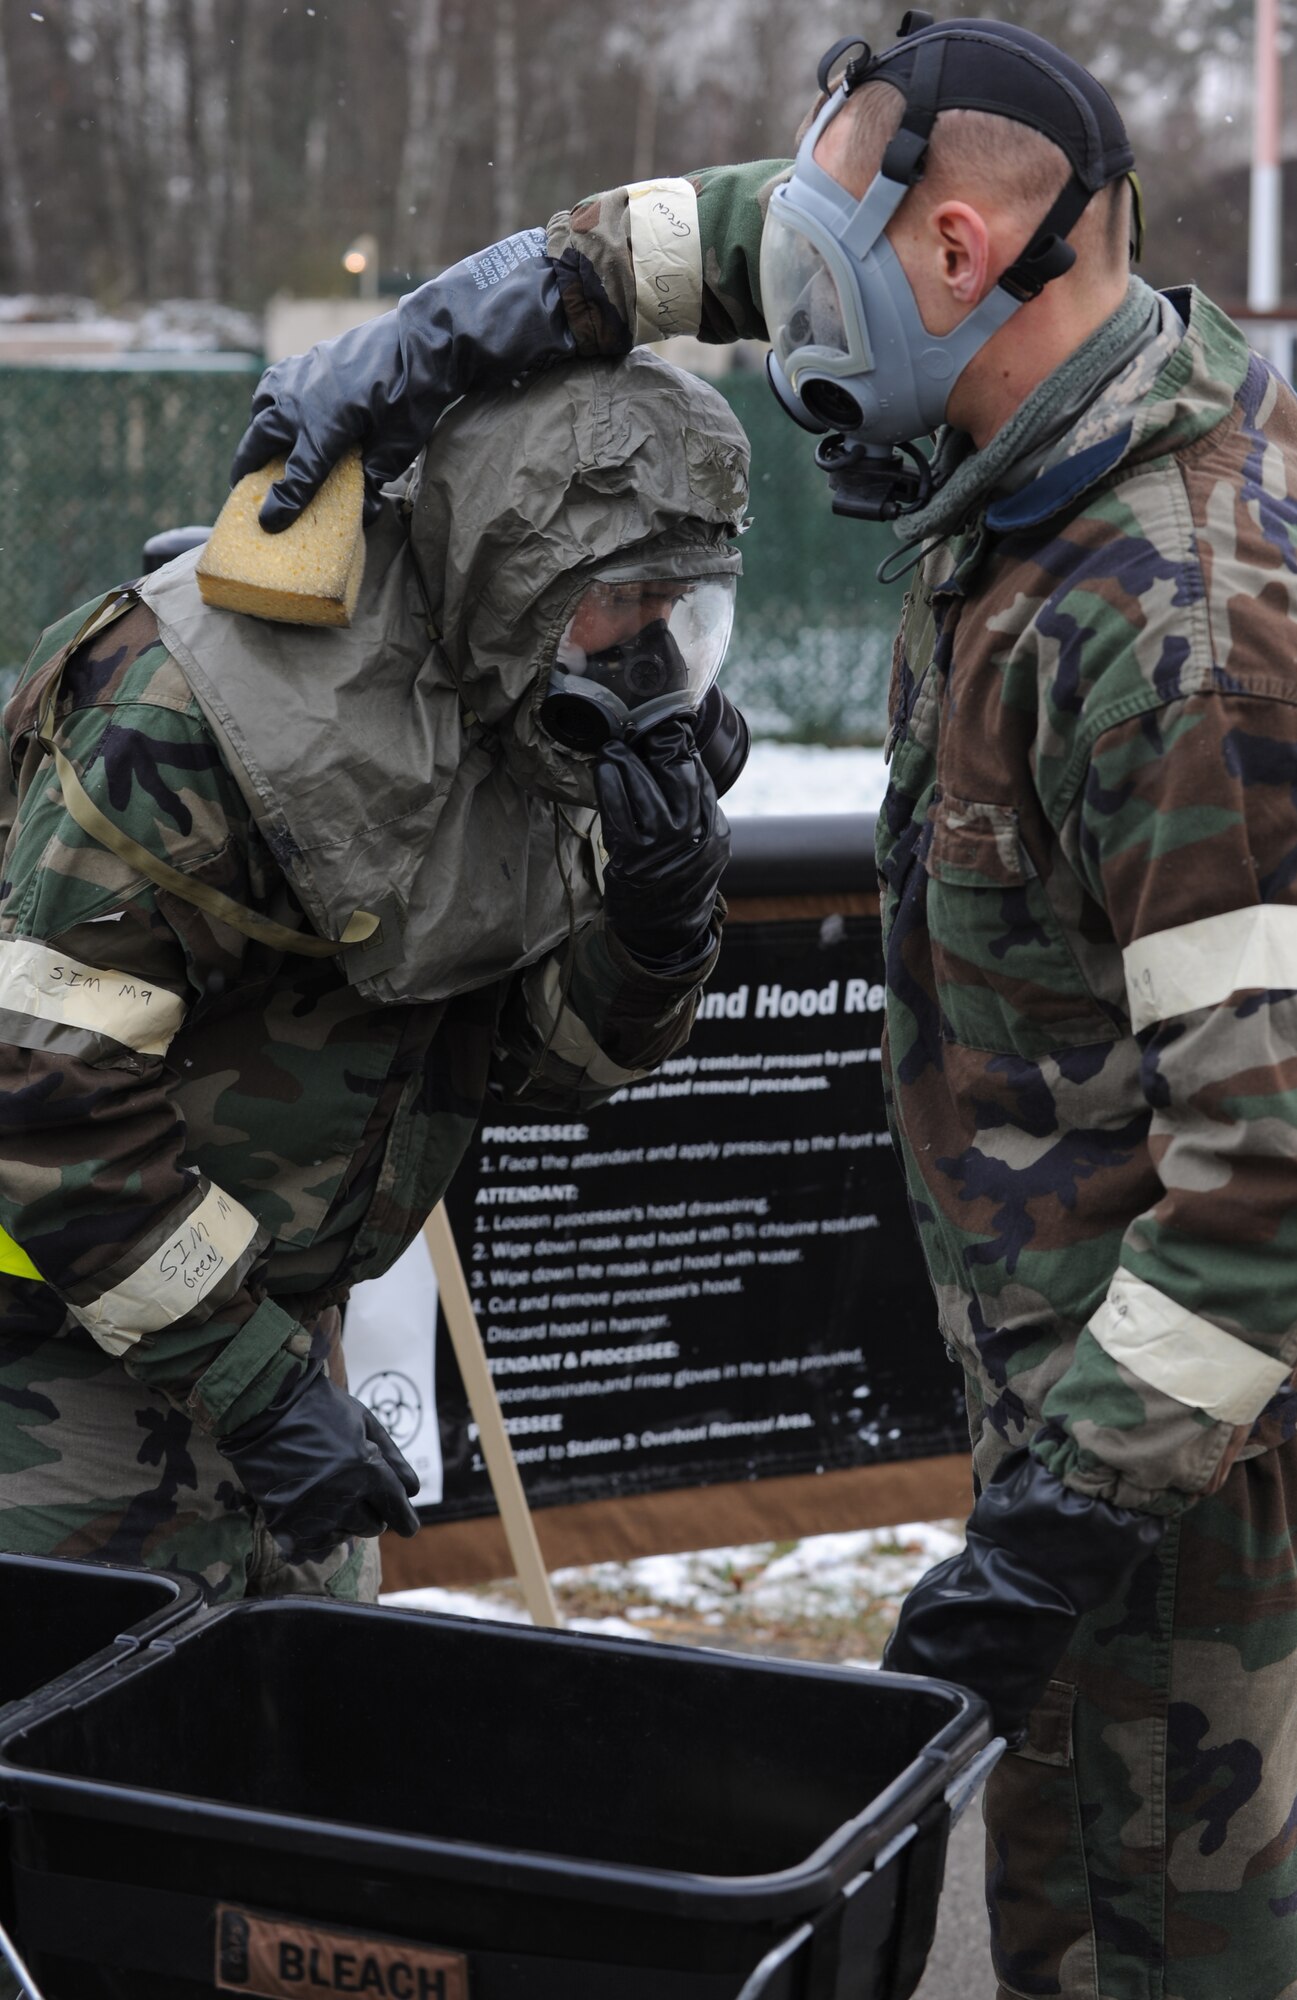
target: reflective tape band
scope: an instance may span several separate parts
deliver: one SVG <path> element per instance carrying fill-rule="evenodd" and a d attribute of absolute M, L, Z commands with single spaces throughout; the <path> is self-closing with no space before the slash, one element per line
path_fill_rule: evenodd
<path fill-rule="evenodd" d="M 158 1331 L 183 1318 L 236 1267 L 257 1236 L 258 1224 L 249 1212 L 216 1185 L 209 1185 L 200 1203 L 170 1229 L 156 1250 L 128 1277 L 85 1306 L 69 1302 L 69 1311 L 110 1354 L 121 1355 L 144 1335 Z"/>
<path fill-rule="evenodd" d="M 30 1280 L 41 1281 L 41 1275 L 20 1245 L 0 1227 L 0 1273 Z"/>
<path fill-rule="evenodd" d="M 182 998 L 141 978 L 89 965 L 33 939 L 11 938 L 0 942 L 0 1009 L 106 1036 L 143 1055 L 161 1056 L 185 1018 L 186 1007 Z"/>
<path fill-rule="evenodd" d="M 1292 1364 L 1278 1360 L 1177 1304 L 1173 1299 L 1127 1271 L 1117 1270 L 1104 1302 L 1089 1323 L 1089 1331 L 1104 1351 L 1142 1381 L 1179 1402 L 1231 1425 L 1251 1424 L 1275 1391 L 1292 1376 Z"/>
<path fill-rule="evenodd" d="M 1152 1024 L 1224 1002 L 1236 991 L 1262 989 L 1297 990 L 1297 906 L 1264 904 L 1228 911 L 1143 937 L 1122 951 L 1132 1026 L 1137 1031 Z"/>
<path fill-rule="evenodd" d="M 688 180 L 665 179 L 632 184 L 627 188 L 631 251 L 636 285 L 637 341 L 650 342 L 681 334 L 697 335 L 701 324 L 703 277 L 697 194 Z"/>

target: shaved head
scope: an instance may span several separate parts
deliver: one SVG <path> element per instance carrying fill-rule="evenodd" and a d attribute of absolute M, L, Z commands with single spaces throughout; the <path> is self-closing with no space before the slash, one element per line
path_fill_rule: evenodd
<path fill-rule="evenodd" d="M 1016 120 L 977 110 L 952 109 L 939 112 L 933 127 L 923 179 L 906 200 L 927 209 L 951 199 L 989 206 L 1021 223 L 1024 240 L 1045 215 L 1069 178 L 1070 168 L 1062 151 L 1040 132 Z M 874 81 L 853 93 L 816 148 L 816 161 L 859 198 L 879 171 L 888 144 L 899 127 L 904 110 L 903 94 L 887 82 Z M 1108 271 L 1128 263 L 1129 191 L 1124 179 L 1112 183 L 1092 199 L 1068 237 L 1083 264 L 1098 259 Z"/>

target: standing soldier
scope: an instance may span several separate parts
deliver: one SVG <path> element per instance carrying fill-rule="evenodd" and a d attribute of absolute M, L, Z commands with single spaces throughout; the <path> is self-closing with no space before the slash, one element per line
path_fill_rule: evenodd
<path fill-rule="evenodd" d="M 860 48 L 815 114 L 796 158 L 608 192 L 426 285 L 384 318 L 266 376 L 240 463 L 292 448 L 267 524 L 288 519 L 341 448 L 360 438 L 373 467 L 410 455 L 447 398 L 493 375 L 674 333 L 771 338 L 775 388 L 821 445 L 840 506 L 896 522 L 916 569 L 894 658 L 888 794 L 878 826 L 888 969 L 889 1080 L 898 1143 L 937 1297 L 941 1336 L 966 1373 L 977 1493 L 965 1552 L 920 1582 L 904 1606 L 887 1664 L 964 1681 L 985 1695 L 1012 1747 L 987 1786 L 989 1883 L 1000 2000 L 1221 2000 L 1297 1993 L 1297 1745 L 1289 1718 L 1297 1625 L 1297 1232 L 1297 809 L 1297 403 L 1224 315 L 1194 288 L 1158 296 L 1129 274 L 1133 158 L 1118 114 L 1096 80 L 1052 46 L 1014 27 L 909 15 L 897 46 L 876 59 Z M 930 464 L 914 442 L 940 429 Z"/>

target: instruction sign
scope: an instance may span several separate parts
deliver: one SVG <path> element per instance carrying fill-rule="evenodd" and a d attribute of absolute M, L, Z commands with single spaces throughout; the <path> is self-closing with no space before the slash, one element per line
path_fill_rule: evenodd
<path fill-rule="evenodd" d="M 590 1115 L 572 1118 L 511 1107 L 489 1110 L 447 1200 L 493 1378 L 531 1504 L 542 1506 L 964 1451 L 967 1437 L 958 1370 L 946 1364 L 884 1114 L 880 1069 L 883 990 L 878 919 L 837 915 L 731 925 L 687 1049 Z M 489 1481 L 443 1324 L 435 1367 L 444 1484 L 439 1521 L 494 1511 Z"/>

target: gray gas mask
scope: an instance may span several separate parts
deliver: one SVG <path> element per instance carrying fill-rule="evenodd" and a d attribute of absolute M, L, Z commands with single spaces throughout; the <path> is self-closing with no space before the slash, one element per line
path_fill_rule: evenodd
<path fill-rule="evenodd" d="M 945 423 L 950 392 L 969 362 L 1018 309 L 1076 261 L 1066 237 L 1095 192 L 1133 168 L 1133 155 L 1117 112 L 1102 87 L 1079 65 L 1036 36 L 995 21 L 969 20 L 940 24 L 914 9 L 903 19 L 899 44 L 877 58 L 857 38 L 836 43 L 819 65 L 820 89 L 827 92 L 833 68 L 849 50 L 858 50 L 800 144 L 792 177 L 773 190 L 762 240 L 760 270 L 763 310 L 771 338 L 768 377 L 785 410 L 806 429 L 825 435 L 816 455 L 830 479 L 835 512 L 886 520 L 926 504 L 932 490 L 930 467 L 917 442 Z M 884 233 L 900 205 L 921 178 L 932 127 L 940 111 L 963 107 L 989 111 L 1035 128 L 1057 145 L 1072 165 L 1072 175 L 1018 257 L 954 330 L 942 337 L 927 332 L 904 267 Z M 822 135 L 863 82 L 892 84 L 906 100 L 902 124 L 884 151 L 881 168 L 859 200 L 816 163 L 813 154 Z"/>

